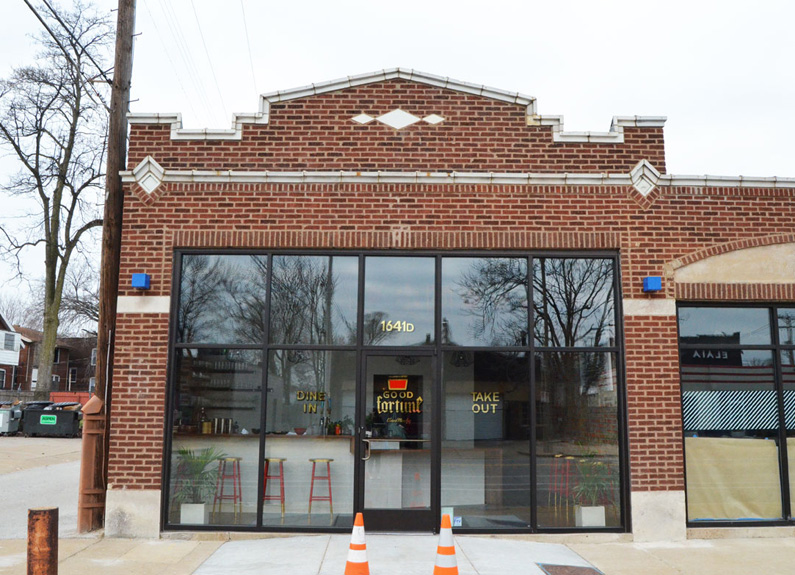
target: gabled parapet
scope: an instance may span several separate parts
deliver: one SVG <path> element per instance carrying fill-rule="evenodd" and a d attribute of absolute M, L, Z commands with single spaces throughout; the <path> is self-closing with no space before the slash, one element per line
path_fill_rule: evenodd
<path fill-rule="evenodd" d="M 128 114 L 130 124 L 170 124 L 172 140 L 241 140 L 243 124 L 269 124 L 271 105 L 297 100 L 398 79 L 524 107 L 526 111 L 526 122 L 528 126 L 550 126 L 553 142 L 564 143 L 592 143 L 619 144 L 624 142 L 624 128 L 662 128 L 667 118 L 660 116 L 614 116 L 609 132 L 564 132 L 563 127 L 563 116 L 538 115 L 534 97 L 487 86 L 475 84 L 404 68 L 393 68 L 371 73 L 363 74 L 260 95 L 258 112 L 233 114 L 232 129 L 183 129 L 181 114 Z M 442 118 L 438 116 L 427 123 L 432 124 L 441 123 Z M 351 118 L 355 122 L 362 124 L 369 123 Z"/>

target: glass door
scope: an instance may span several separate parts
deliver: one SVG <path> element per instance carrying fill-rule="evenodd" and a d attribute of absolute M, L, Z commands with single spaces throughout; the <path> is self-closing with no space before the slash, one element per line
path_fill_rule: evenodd
<path fill-rule="evenodd" d="M 367 529 L 379 531 L 433 531 L 436 522 L 432 510 L 435 505 L 437 474 L 432 473 L 435 449 L 433 411 L 434 357 L 407 350 L 408 353 L 370 353 L 364 355 L 364 384 L 361 420 L 364 424 L 359 434 L 361 465 L 359 495 Z"/>

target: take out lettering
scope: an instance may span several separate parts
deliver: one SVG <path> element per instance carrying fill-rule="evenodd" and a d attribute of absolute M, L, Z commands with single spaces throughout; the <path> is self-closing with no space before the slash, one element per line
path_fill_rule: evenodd
<path fill-rule="evenodd" d="M 471 392 L 473 405 L 472 406 L 472 413 L 496 413 L 500 400 L 500 392 Z"/>

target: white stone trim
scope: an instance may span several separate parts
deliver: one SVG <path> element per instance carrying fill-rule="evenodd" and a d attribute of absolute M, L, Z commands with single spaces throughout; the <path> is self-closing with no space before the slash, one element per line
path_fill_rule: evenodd
<path fill-rule="evenodd" d="M 176 170 L 165 170 L 161 181 L 179 183 L 391 183 L 414 184 L 473 184 L 542 186 L 546 185 L 633 186 L 632 175 L 617 173 L 534 173 L 454 172 L 366 172 L 344 171 L 300 171 L 292 172 L 270 171 L 200 170 L 180 171 Z M 655 185 L 659 187 L 678 187 L 682 186 L 705 187 L 770 188 L 795 189 L 795 178 L 767 178 L 661 175 Z M 120 175 L 125 183 L 137 182 L 133 171 L 121 171 Z"/>
<path fill-rule="evenodd" d="M 148 156 L 137 165 L 132 171 L 133 179 L 148 193 L 152 193 L 162 183 L 165 170 L 150 156 Z"/>
<path fill-rule="evenodd" d="M 624 317 L 637 316 L 676 316 L 676 302 L 672 299 L 632 299 L 626 298 L 622 300 L 623 311 Z"/>
<path fill-rule="evenodd" d="M 550 174 L 473 172 L 378 172 L 319 172 L 221 171 L 206 170 L 176 171 L 166 170 L 163 178 L 163 182 L 186 183 L 390 183 L 415 184 L 449 184 L 536 185 L 617 185 L 621 186 L 632 185 L 629 175 L 600 173 L 589 174 L 567 173 Z M 123 170 L 121 174 L 124 183 L 136 182 L 133 172 Z"/>
<path fill-rule="evenodd" d="M 119 296 L 117 300 L 117 314 L 135 313 L 140 314 L 166 314 L 170 313 L 170 296 Z"/>
<path fill-rule="evenodd" d="M 104 537 L 115 538 L 132 538 L 155 539 L 159 538 L 160 530 L 161 490 L 118 489 L 109 484 L 106 494 L 105 525 Z"/>
<path fill-rule="evenodd" d="M 633 186 L 644 198 L 654 190 L 659 180 L 661 175 L 646 159 L 641 161 L 631 170 L 630 175 Z"/>
<path fill-rule="evenodd" d="M 662 175 L 658 184 L 660 186 L 666 186 L 671 187 L 680 186 L 703 187 L 727 187 L 750 188 L 783 188 L 790 189 L 795 188 L 795 178 L 766 177 L 728 176 L 721 176 L 703 175 L 699 176 L 683 175 Z"/>
<path fill-rule="evenodd" d="M 613 117 L 609 132 L 563 132 L 563 116 L 541 115 L 528 117 L 528 125 L 551 126 L 554 142 L 565 143 L 603 143 L 616 144 L 624 142 L 624 127 L 641 127 L 648 128 L 657 127 L 662 128 L 668 118 L 661 116 L 617 116 Z"/>
<path fill-rule="evenodd" d="M 685 491 L 658 491 L 638 492 L 631 492 L 632 528 L 634 542 L 670 541 L 684 541 L 687 536 L 686 521 L 687 521 Z"/>
<path fill-rule="evenodd" d="M 480 96 L 504 102 L 521 105 L 528 107 L 528 115 L 534 115 L 535 97 L 524 95 L 482 85 L 473 84 L 445 77 L 438 76 L 411 69 L 398 67 L 309 85 L 265 94 L 260 97 L 270 102 L 280 102 L 322 94 L 353 87 L 375 83 L 393 79 L 403 79 L 427 85 Z"/>

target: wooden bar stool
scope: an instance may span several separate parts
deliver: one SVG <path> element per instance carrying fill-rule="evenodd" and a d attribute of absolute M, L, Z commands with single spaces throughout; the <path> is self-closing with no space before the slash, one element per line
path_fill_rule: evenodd
<path fill-rule="evenodd" d="M 283 464 L 286 458 L 265 458 L 265 469 L 263 491 L 263 502 L 274 501 L 279 501 L 281 504 L 281 515 L 284 519 L 285 511 L 285 490 Z M 269 495 L 267 491 L 269 479 L 279 479 L 279 493 Z M 272 465 L 276 468 L 277 473 L 273 474 L 269 473 Z"/>
<path fill-rule="evenodd" d="M 328 501 L 330 506 L 330 514 L 333 515 L 333 506 L 331 480 L 330 463 L 335 460 L 326 458 L 312 458 L 308 460 L 312 463 L 312 471 L 309 501 L 309 514 L 311 514 L 312 506 L 312 501 Z M 326 481 L 328 486 L 328 495 L 314 495 L 314 485 L 316 480 L 321 481 Z M 318 463 L 326 465 L 326 475 L 318 475 L 316 467 Z"/>
<path fill-rule="evenodd" d="M 215 522 L 216 508 L 216 504 L 218 507 L 218 512 L 222 512 L 222 506 L 224 501 L 232 501 L 235 515 L 235 522 L 237 522 L 239 513 L 242 513 L 242 493 L 241 482 L 240 461 L 243 459 L 239 457 L 224 457 L 219 460 L 219 468 L 216 483 L 216 489 L 212 512 L 213 522 Z M 228 479 L 231 483 L 232 493 L 228 493 L 226 483 Z"/>

